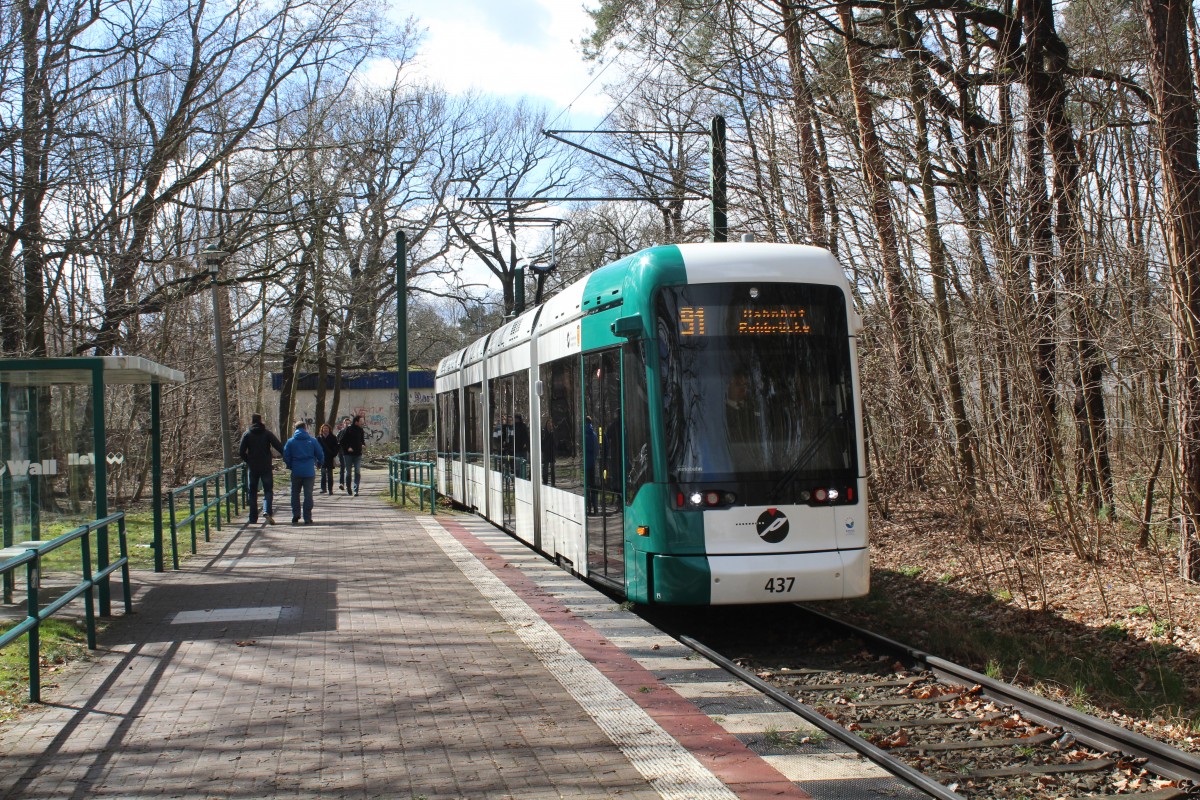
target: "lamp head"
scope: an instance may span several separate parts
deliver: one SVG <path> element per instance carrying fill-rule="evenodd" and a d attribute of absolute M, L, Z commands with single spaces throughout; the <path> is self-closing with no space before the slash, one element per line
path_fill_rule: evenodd
<path fill-rule="evenodd" d="M 228 252 L 220 250 L 215 244 L 209 244 L 202 252 L 202 272 L 214 280 L 218 274 L 221 263 L 228 254 Z"/>

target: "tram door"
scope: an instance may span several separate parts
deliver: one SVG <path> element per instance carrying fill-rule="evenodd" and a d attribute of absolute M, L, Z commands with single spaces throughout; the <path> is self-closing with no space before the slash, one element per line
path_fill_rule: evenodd
<path fill-rule="evenodd" d="M 516 456 L 515 452 L 514 375 L 493 379 L 490 383 L 491 407 L 492 412 L 490 449 L 491 471 L 500 474 L 501 526 L 510 532 L 515 531 L 515 471 Z"/>
<path fill-rule="evenodd" d="M 584 453 L 588 564 L 590 577 L 620 587 L 624 585 L 624 488 L 621 396 L 620 349 L 614 349 L 584 356 Z"/>

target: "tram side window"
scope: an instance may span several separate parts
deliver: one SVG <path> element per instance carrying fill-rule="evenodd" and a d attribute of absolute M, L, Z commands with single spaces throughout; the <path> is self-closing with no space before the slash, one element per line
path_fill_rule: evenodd
<path fill-rule="evenodd" d="M 512 380 L 510 375 L 489 380 L 489 406 L 491 415 L 489 432 L 490 438 L 489 443 L 490 469 L 508 472 L 512 470 L 513 443 L 513 415 Z"/>
<path fill-rule="evenodd" d="M 466 386 L 464 410 L 466 442 L 465 440 L 466 463 L 479 465 L 483 464 L 484 427 L 485 423 L 482 413 L 482 382 Z"/>
<path fill-rule="evenodd" d="M 456 457 L 459 450 L 459 438 L 458 389 L 438 394 L 438 430 L 437 428 L 439 454 L 445 456 Z"/>
<path fill-rule="evenodd" d="M 639 488 L 653 479 L 646 370 L 645 341 L 626 344 L 623 349 L 623 371 L 626 474 L 626 503 L 630 504 Z"/>
<path fill-rule="evenodd" d="M 531 435 L 529 415 L 529 372 L 524 370 L 513 375 L 514 386 L 513 395 L 514 422 L 513 427 L 515 468 L 515 473 L 518 478 L 529 479 L 530 439 Z"/>
<path fill-rule="evenodd" d="M 542 448 L 542 484 L 582 495 L 584 490 L 582 457 L 580 404 L 581 400 L 580 356 L 574 355 L 540 366 L 539 377 L 543 384 L 542 417 L 540 424 Z"/>

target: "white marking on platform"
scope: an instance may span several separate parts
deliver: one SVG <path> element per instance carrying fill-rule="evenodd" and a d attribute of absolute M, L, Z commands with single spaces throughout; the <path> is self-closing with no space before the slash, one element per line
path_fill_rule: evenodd
<path fill-rule="evenodd" d="M 247 557 L 232 557 L 220 559 L 214 562 L 214 566 L 227 567 L 287 566 L 295 565 L 296 557 L 245 556 Z"/>
<path fill-rule="evenodd" d="M 668 683 L 678 694 L 688 699 L 697 698 L 713 698 L 730 697 L 761 696 L 758 690 L 744 683 L 727 681 L 710 682 Z"/>
<path fill-rule="evenodd" d="M 184 624 L 245 621 L 267 621 L 278 620 L 282 613 L 283 608 L 278 605 L 268 607 L 256 607 L 228 608 L 188 611 L 176 613 L 169 624 Z"/>
<path fill-rule="evenodd" d="M 547 622 L 435 521 L 421 518 L 420 523 L 451 560 L 487 599 L 513 630 L 625 755 L 661 796 L 670 800 L 690 800 L 694 798 L 736 800 L 737 796 L 696 759 L 694 755 L 661 728 L 649 714 L 609 681 L 596 667 L 585 659 Z"/>
<path fill-rule="evenodd" d="M 607 636 L 610 642 L 623 649 L 632 649 L 652 647 L 658 645 L 659 649 L 669 653 L 673 651 L 685 653 L 693 652 L 669 637 L 657 632 L 639 635 L 639 632 L 626 630 L 617 635 Z"/>
<path fill-rule="evenodd" d="M 792 712 L 783 711 L 778 712 L 724 714 L 714 715 L 714 721 L 731 734 L 748 734 L 772 731 L 783 733 L 800 732 L 803 736 L 819 732 L 818 728 Z"/>
<path fill-rule="evenodd" d="M 637 662 L 651 671 L 664 670 L 685 670 L 696 671 L 710 669 L 717 669 L 707 659 L 682 657 L 672 654 L 660 656 L 656 654 L 662 651 L 654 651 L 654 655 L 640 653 L 630 656 Z"/>
<path fill-rule="evenodd" d="M 591 620 L 589 624 L 598 630 L 619 629 L 625 634 L 631 633 L 630 629 L 635 629 L 632 633 L 643 629 L 650 633 L 660 633 L 639 617 L 631 616 L 629 617 L 617 617 L 599 618 Z"/>
<path fill-rule="evenodd" d="M 827 754 L 822 754 L 762 756 L 762 758 L 789 780 L 796 782 L 826 780 L 844 780 L 874 778 L 889 778 L 894 777 L 880 767 L 852 753 L 842 754 Z"/>

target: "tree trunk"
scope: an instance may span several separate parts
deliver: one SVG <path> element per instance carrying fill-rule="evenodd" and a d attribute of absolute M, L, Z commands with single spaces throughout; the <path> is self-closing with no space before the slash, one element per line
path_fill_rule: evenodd
<path fill-rule="evenodd" d="M 889 314 L 891 345 L 900 382 L 898 396 L 906 398 L 906 408 L 901 409 L 907 430 L 904 438 L 912 447 L 902 456 L 911 480 L 918 485 L 924 481 L 924 460 L 916 450 L 929 440 L 924 410 L 919 401 L 921 394 L 917 372 L 917 358 L 912 305 L 902 267 L 883 150 L 876 131 L 863 60 L 863 47 L 856 37 L 853 9 L 848 0 L 840 0 L 837 7 L 838 16 L 844 31 L 847 63 L 854 101 L 864 178 L 869 194 L 872 221 L 878 238 Z"/>
<path fill-rule="evenodd" d="M 1176 341 L 1175 364 L 1178 422 L 1181 506 L 1181 576 L 1191 581 L 1200 580 L 1200 376 L 1196 362 L 1200 359 L 1200 172 L 1197 151 L 1197 118 L 1195 86 L 1189 62 L 1187 31 L 1190 4 L 1184 0 L 1143 0 L 1150 50 L 1150 69 L 1155 105 L 1155 120 L 1162 160 L 1164 190 L 1167 210 L 1168 250 L 1172 272 L 1173 308 Z"/>
<path fill-rule="evenodd" d="M 46 307 L 44 272 L 44 244 L 42 222 L 42 209 L 46 188 L 42 181 L 46 159 L 45 144 L 49 137 L 42 100 L 46 96 L 44 71 L 39 60 L 41 50 L 40 27 L 47 11 L 46 0 L 23 0 L 19 3 L 23 57 L 21 132 L 22 166 L 21 192 L 22 220 L 18 230 L 22 251 L 24 290 L 24 350 L 27 355 L 38 357 L 46 355 L 45 319 Z"/>
<path fill-rule="evenodd" d="M 955 430 L 954 453 L 959 466 L 961 487 L 969 507 L 976 494 L 976 471 L 972 427 L 967 415 L 958 357 L 948 299 L 948 259 L 943 239 L 940 235 L 939 220 L 930 152 L 926 101 L 927 89 L 923 66 L 916 50 L 916 18 L 904 5 L 905 0 L 896 0 L 896 25 L 901 51 L 905 55 L 909 70 L 910 98 L 914 115 L 918 166 L 921 186 L 926 237 L 939 338 L 942 351 L 952 424 Z"/>
<path fill-rule="evenodd" d="M 819 247 L 829 248 L 830 240 L 822 191 L 819 155 L 813 127 L 813 101 L 806 76 L 801 40 L 802 36 L 791 0 L 780 0 L 781 15 L 791 77 L 793 114 L 800 139 L 799 166 L 805 188 L 807 217 L 813 244 Z"/>
<path fill-rule="evenodd" d="M 306 266 L 302 264 L 297 276 L 294 294 L 289 316 L 289 327 L 282 354 L 280 395 L 278 410 L 278 428 L 282 436 L 291 430 L 291 410 L 294 406 L 297 378 L 297 366 L 302 335 L 304 310 L 306 303 Z"/>
<path fill-rule="evenodd" d="M 1046 185 L 1046 117 L 1053 98 L 1053 90 L 1043 65 L 1047 24 L 1052 27 L 1052 19 L 1045 19 L 1048 4 L 1041 0 L 1022 0 L 1022 10 L 1026 39 L 1025 80 L 1030 105 L 1025 133 L 1027 230 L 1028 251 L 1035 295 L 1031 324 L 1036 338 L 1033 387 L 1034 397 L 1034 479 L 1041 498 L 1048 498 L 1054 493 L 1054 470 L 1056 443 L 1057 396 L 1055 387 L 1057 296 L 1053 266 L 1052 209 Z"/>

